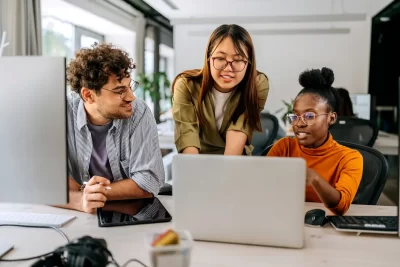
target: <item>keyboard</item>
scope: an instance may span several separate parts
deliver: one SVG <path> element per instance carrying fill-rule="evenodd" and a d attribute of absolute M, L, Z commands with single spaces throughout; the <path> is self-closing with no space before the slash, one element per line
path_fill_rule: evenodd
<path fill-rule="evenodd" d="M 15 225 L 27 226 L 46 227 L 56 227 L 58 228 L 63 226 L 75 218 L 75 216 L 63 215 L 45 214 L 39 213 L 17 212 L 0 212 L 0 225 L 8 224 Z"/>
<path fill-rule="evenodd" d="M 398 229 L 398 216 L 327 216 L 328 219 L 334 227 L 338 230 L 348 230 L 361 231 L 378 232 L 397 233 Z"/>

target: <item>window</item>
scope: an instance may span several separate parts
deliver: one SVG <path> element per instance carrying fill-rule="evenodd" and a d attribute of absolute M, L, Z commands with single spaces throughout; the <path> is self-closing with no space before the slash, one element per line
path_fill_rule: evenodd
<path fill-rule="evenodd" d="M 60 20 L 54 17 L 44 16 L 42 19 L 42 33 L 43 41 L 42 51 L 44 56 L 59 56 L 66 57 L 66 63 L 68 64 L 74 55 L 75 51 L 83 47 L 89 47 L 95 42 L 99 43 L 104 41 L 104 36 L 99 34 Z M 67 93 L 71 90 L 70 86 L 67 86 Z"/>
<path fill-rule="evenodd" d="M 48 56 L 61 56 L 66 57 L 68 62 L 72 58 L 74 50 L 74 29 L 73 25 L 61 21 L 51 17 L 44 17 L 42 21 L 42 26 L 43 48 L 43 55 Z"/>
<path fill-rule="evenodd" d="M 163 44 L 159 44 L 159 72 L 163 72 L 166 73 L 168 79 L 171 83 L 174 77 L 174 49 Z M 147 36 L 145 39 L 144 64 L 144 70 L 145 74 L 151 76 L 154 72 L 154 59 L 155 61 L 154 47 L 155 43 L 153 39 Z M 172 106 L 171 103 L 171 88 L 167 88 L 162 84 L 160 84 L 160 109 L 163 119 L 168 117 L 168 113 Z M 138 91 L 136 94 L 138 97 L 146 100 L 146 104 L 152 108 L 153 104 L 152 100 L 148 92 L 144 95 L 143 90 Z"/>
<path fill-rule="evenodd" d="M 165 113 L 172 108 L 170 97 L 171 97 L 170 87 L 166 88 L 163 84 L 161 84 L 160 89 L 160 97 L 161 95 L 160 105 L 161 113 Z M 172 82 L 168 76 L 168 62 L 168 58 L 164 56 L 160 56 L 159 67 L 160 72 L 163 72 L 167 74 L 167 78 Z"/>
<path fill-rule="evenodd" d="M 78 49 L 84 47 L 89 47 L 95 43 L 95 42 L 100 43 L 104 41 L 104 36 L 102 36 L 102 35 L 83 28 L 76 26 L 75 29 L 75 45 L 76 49 Z"/>
<path fill-rule="evenodd" d="M 145 40 L 144 62 L 144 74 L 149 76 L 153 74 L 154 72 L 154 42 L 152 38 L 146 37 Z M 140 98 L 145 100 L 146 103 L 150 108 L 153 113 L 153 108 L 154 108 L 152 99 L 149 92 L 144 92 L 139 86 L 139 90 L 136 91 L 136 95 Z"/>
<path fill-rule="evenodd" d="M 65 22 L 53 17 L 42 17 L 43 52 L 43 55 L 48 56 L 63 56 L 67 58 L 68 63 L 73 56 L 75 51 L 83 47 L 89 47 L 95 42 L 99 43 L 104 41 L 104 36 L 100 34 L 91 31 L 72 24 L 68 22 Z"/>

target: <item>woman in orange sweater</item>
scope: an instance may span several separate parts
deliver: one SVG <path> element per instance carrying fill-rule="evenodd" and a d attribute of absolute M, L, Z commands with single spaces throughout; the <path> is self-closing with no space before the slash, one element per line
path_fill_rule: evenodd
<path fill-rule="evenodd" d="M 301 157 L 305 159 L 307 164 L 306 184 L 306 201 L 313 202 L 321 202 L 335 214 L 342 215 L 346 213 L 352 202 L 357 192 L 361 180 L 363 168 L 363 159 L 361 154 L 357 151 L 341 145 L 334 141 L 329 131 L 329 127 L 335 123 L 340 99 L 337 90 L 331 86 L 335 78 L 332 70 L 325 68 L 321 69 L 307 70 L 300 75 L 299 82 L 303 88 L 294 100 L 293 114 L 288 114 L 288 119 L 292 125 L 295 137 L 282 138 L 272 147 L 267 156 L 294 157 Z"/>

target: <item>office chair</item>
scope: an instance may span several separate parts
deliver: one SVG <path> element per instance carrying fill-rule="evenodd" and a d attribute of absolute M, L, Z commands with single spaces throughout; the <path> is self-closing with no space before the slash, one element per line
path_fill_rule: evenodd
<path fill-rule="evenodd" d="M 366 146 L 358 144 L 342 141 L 336 141 L 342 145 L 359 151 L 363 157 L 363 170 L 362 179 L 360 184 L 356 195 L 353 201 L 353 204 L 376 205 L 377 202 L 384 188 L 388 175 L 389 166 L 387 161 L 384 155 L 377 150 L 373 148 Z M 270 145 L 263 153 L 267 154 L 273 145 Z"/>
<path fill-rule="evenodd" d="M 378 133 L 378 129 L 371 121 L 363 119 L 352 117 L 338 117 L 336 123 L 329 129 L 332 135 L 334 140 L 339 141 L 344 141 L 367 146 L 372 147 L 377 139 Z"/>
<path fill-rule="evenodd" d="M 377 202 L 384 188 L 388 175 L 389 166 L 387 161 L 385 157 L 382 153 L 375 149 L 370 147 L 358 144 L 342 141 L 337 141 L 342 145 L 359 151 L 363 157 L 363 170 L 362 179 L 360 184 L 356 195 L 353 201 L 353 204 L 376 205 Z"/>
<path fill-rule="evenodd" d="M 272 145 L 267 146 L 267 148 L 262 152 L 262 156 L 266 156 L 274 144 L 270 144 Z"/>
<path fill-rule="evenodd" d="M 261 122 L 262 132 L 254 132 L 251 143 L 254 147 L 254 149 L 252 153 L 252 155 L 258 156 L 262 156 L 263 154 L 262 153 L 269 145 L 273 144 L 273 143 L 277 136 L 279 128 L 279 124 L 278 120 L 274 115 L 267 113 L 261 113 Z"/>

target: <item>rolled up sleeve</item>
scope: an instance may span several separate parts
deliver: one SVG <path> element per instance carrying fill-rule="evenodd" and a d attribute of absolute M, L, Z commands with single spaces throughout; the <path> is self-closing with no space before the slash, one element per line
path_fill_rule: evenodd
<path fill-rule="evenodd" d="M 157 126 L 154 117 L 149 109 L 147 107 L 137 127 L 133 133 L 130 142 L 131 147 L 129 167 L 130 173 L 130 178 L 134 180 L 140 188 L 156 196 L 159 192 L 160 188 L 164 185 L 165 179 L 165 175 L 161 152 L 159 145 Z"/>
<path fill-rule="evenodd" d="M 330 208 L 332 212 L 338 215 L 344 215 L 348 210 L 351 204 L 354 199 L 359 187 L 361 181 L 363 170 L 363 160 L 362 156 L 359 152 L 356 151 L 346 157 L 351 157 L 345 164 L 340 173 L 340 176 L 337 183 L 335 185 L 336 190 L 340 191 L 341 197 L 339 202 L 336 207 Z"/>
<path fill-rule="evenodd" d="M 188 87 L 187 83 L 182 78 L 178 78 L 174 86 L 173 105 L 173 116 L 175 124 L 175 144 L 178 152 L 182 152 L 186 147 L 197 147 L 200 151 L 201 147 L 200 144 L 198 120 L 195 106 L 192 100 Z"/>

